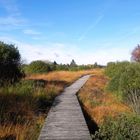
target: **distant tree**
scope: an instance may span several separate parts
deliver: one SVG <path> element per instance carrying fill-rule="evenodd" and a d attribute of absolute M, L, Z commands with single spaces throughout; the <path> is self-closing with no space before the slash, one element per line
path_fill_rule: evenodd
<path fill-rule="evenodd" d="M 51 69 L 50 64 L 48 64 L 40 60 L 36 60 L 38 61 L 34 61 L 29 64 L 26 68 L 26 73 L 30 73 L 28 74 L 35 73 L 45 73 L 51 71 Z"/>
<path fill-rule="evenodd" d="M 51 64 L 50 65 L 52 71 L 56 70 L 58 65 L 56 61 L 55 61 Z"/>
<path fill-rule="evenodd" d="M 133 61 L 140 62 L 140 45 L 138 44 L 132 52 L 132 54 L 131 58 Z"/>
<path fill-rule="evenodd" d="M 94 63 L 94 68 L 97 68 L 98 66 L 97 62 Z"/>
<path fill-rule="evenodd" d="M 18 50 L 15 46 L 16 45 L 11 44 L 7 44 L 3 42 L 0 41 L 0 86 L 2 86 L 6 84 L 12 84 L 20 80 L 24 75 L 24 74 L 21 69 L 21 58 L 20 54 Z"/>
<path fill-rule="evenodd" d="M 75 61 L 74 60 L 73 58 L 70 64 L 71 67 L 76 67 L 77 65 Z"/>
<path fill-rule="evenodd" d="M 55 62 L 54 60 L 53 65 L 58 65 L 56 61 Z"/>

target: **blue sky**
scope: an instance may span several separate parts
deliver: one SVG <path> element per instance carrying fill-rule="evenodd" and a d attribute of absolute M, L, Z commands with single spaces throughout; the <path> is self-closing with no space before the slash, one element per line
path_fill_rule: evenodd
<path fill-rule="evenodd" d="M 0 0 L 0 40 L 4 41 L 8 43 L 14 43 L 19 49 L 21 53 L 23 59 L 29 62 L 33 60 L 48 60 L 53 61 L 55 60 L 59 63 L 69 63 L 73 58 L 79 64 L 87 64 L 97 62 L 100 64 L 105 64 L 110 61 L 115 61 L 130 60 L 131 52 L 136 45 L 140 42 L 140 7 L 139 9 L 140 1 L 138 0 L 39 0 L 41 1 L 33 0 Z"/>

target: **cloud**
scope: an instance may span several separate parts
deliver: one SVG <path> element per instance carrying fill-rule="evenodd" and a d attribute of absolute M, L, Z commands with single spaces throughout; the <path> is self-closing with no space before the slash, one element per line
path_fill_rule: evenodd
<path fill-rule="evenodd" d="M 78 39 L 78 41 L 79 41 L 83 40 L 88 33 L 92 30 L 100 23 L 104 16 L 102 15 L 98 17 L 93 24 L 90 25 L 85 31 L 85 33 L 84 31 Z"/>
<path fill-rule="evenodd" d="M 5 15 L 1 16 L 0 19 L 0 30 L 2 31 L 6 31 L 16 29 L 18 29 L 24 26 L 27 21 L 28 20 L 25 20 L 22 16 L 21 18 L 21 14 L 20 11 L 16 2 L 16 0 L 0 0 L 0 4 L 2 8 L 3 7 L 5 10 Z"/>
<path fill-rule="evenodd" d="M 15 0 L 0 0 L 0 4 L 3 6 L 7 13 L 11 15 L 12 16 L 16 16 L 20 15 L 20 12 L 18 8 L 17 4 Z"/>
<path fill-rule="evenodd" d="M 0 17 L 0 26 L 22 26 L 20 25 L 26 21 L 23 19 L 9 16 L 7 17 Z"/>
<path fill-rule="evenodd" d="M 59 57 L 59 54 L 58 53 L 54 53 L 55 56 L 58 57 Z"/>
<path fill-rule="evenodd" d="M 85 50 L 84 52 L 78 48 L 78 46 L 71 44 L 52 43 L 37 45 L 35 45 L 19 41 L 15 39 L 6 37 L 0 37 L 0 40 L 2 40 L 9 43 L 13 43 L 17 45 L 21 54 L 23 59 L 27 60 L 28 63 L 34 60 L 44 60 L 55 61 L 58 63 L 66 63 L 64 64 L 70 63 L 73 58 L 75 60 L 77 64 L 93 64 L 96 62 L 99 64 L 106 65 L 108 62 L 113 61 L 117 61 L 130 60 L 130 47 L 123 47 L 123 43 L 121 47 L 119 44 L 116 44 L 116 46 L 114 46 L 114 43 L 112 48 L 108 47 L 107 49 L 107 47 L 94 50 Z"/>
<path fill-rule="evenodd" d="M 37 31 L 30 29 L 27 29 L 23 30 L 23 33 L 29 35 L 40 35 L 41 33 Z"/>
<path fill-rule="evenodd" d="M 68 57 L 67 54 L 68 52 L 72 54 L 74 54 L 75 49 L 72 49 L 72 48 L 76 47 L 68 44 L 54 43 L 48 43 L 39 45 L 35 45 L 19 41 L 19 40 L 14 39 L 11 37 L 2 37 L 1 35 L 0 40 L 1 40 L 5 42 L 10 43 L 17 44 L 15 45 L 19 47 L 18 48 L 22 56 L 22 58 L 27 60 L 27 62 L 30 62 L 34 60 L 49 60 L 53 62 L 53 61 L 57 61 L 59 63 L 69 63 L 71 61 L 72 57 Z M 73 57 L 75 56 L 73 55 L 72 55 Z M 68 49 L 69 47 L 70 49 Z"/>

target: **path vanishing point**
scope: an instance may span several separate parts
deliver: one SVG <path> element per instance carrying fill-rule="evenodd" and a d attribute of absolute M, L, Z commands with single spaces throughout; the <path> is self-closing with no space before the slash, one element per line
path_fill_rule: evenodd
<path fill-rule="evenodd" d="M 38 140 L 91 140 L 90 134 L 88 128 L 82 111 L 78 100 L 76 94 L 80 89 L 86 82 L 89 79 L 90 75 L 85 75 L 87 76 L 84 76 L 79 79 L 70 86 L 66 88 L 65 89 L 60 95 L 56 97 L 52 106 L 45 121 L 44 125 L 42 129 Z"/>

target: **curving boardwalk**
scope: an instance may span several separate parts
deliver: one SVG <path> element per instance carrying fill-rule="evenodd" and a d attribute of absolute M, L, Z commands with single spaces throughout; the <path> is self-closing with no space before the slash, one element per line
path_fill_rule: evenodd
<path fill-rule="evenodd" d="M 76 94 L 82 86 L 83 86 L 90 76 L 91 75 L 88 75 L 84 76 L 78 80 L 70 86 L 66 88 L 62 94 L 57 97 L 56 98 L 51 109 L 50 110 L 43 127 L 38 140 L 91 140 L 90 134 L 84 117 L 79 103 L 77 98 Z"/>

